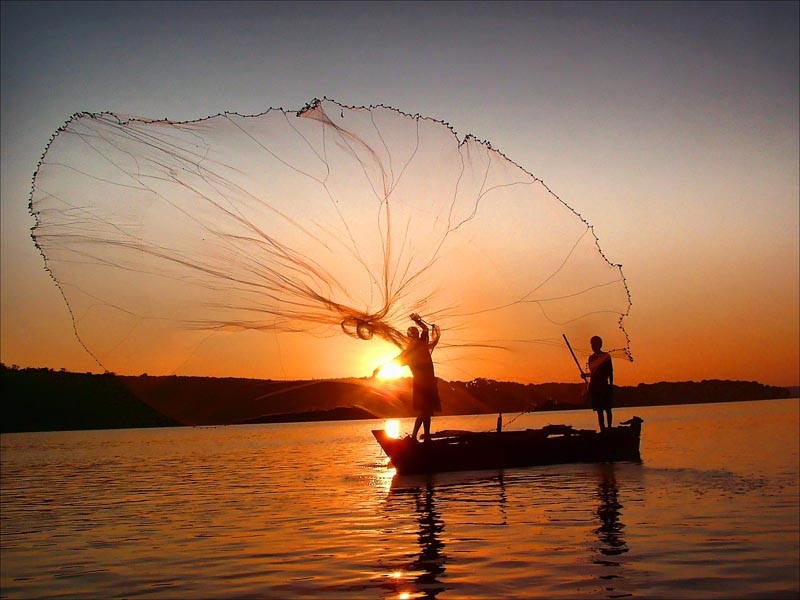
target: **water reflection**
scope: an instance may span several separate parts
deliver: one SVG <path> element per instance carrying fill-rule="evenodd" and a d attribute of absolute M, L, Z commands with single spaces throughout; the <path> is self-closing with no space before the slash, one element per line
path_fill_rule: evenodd
<path fill-rule="evenodd" d="M 502 519 L 500 524 L 504 526 L 508 526 L 508 516 L 506 507 L 507 503 L 507 496 L 504 476 L 504 472 L 500 470 L 497 480 L 499 487 L 499 509 Z"/>
<path fill-rule="evenodd" d="M 617 482 L 614 463 L 599 463 L 597 467 L 597 494 L 599 501 L 596 514 L 601 524 L 595 530 L 600 544 L 597 548 L 598 556 L 593 560 L 594 564 L 601 565 L 604 569 L 600 579 L 604 581 L 605 590 L 609 597 L 623 597 L 631 595 L 617 590 L 618 584 L 613 581 L 622 578 L 622 562 L 618 557 L 629 550 L 623 535 L 625 527 L 620 518 L 623 506 L 618 499 L 619 487 Z"/>
<path fill-rule="evenodd" d="M 501 521 L 485 525 L 508 525 L 508 516 L 506 510 L 507 499 L 503 472 L 476 472 L 438 473 L 429 475 L 394 476 L 387 496 L 385 508 L 391 513 L 413 516 L 416 527 L 416 537 L 418 551 L 393 570 L 390 577 L 392 589 L 396 592 L 398 598 L 435 598 L 450 586 L 445 584 L 447 559 L 444 540 L 445 520 L 441 511 L 441 504 L 468 497 L 478 499 L 479 505 L 497 505 Z"/>
<path fill-rule="evenodd" d="M 425 597 L 433 598 L 446 588 L 438 578 L 444 574 L 446 560 L 443 551 L 445 545 L 440 537 L 444 527 L 444 522 L 434 503 L 434 486 L 428 481 L 424 493 L 418 489 L 415 500 L 418 526 L 418 541 L 420 548 L 419 555 L 412 564 L 412 569 L 420 572 L 416 579 L 417 589 L 425 593 Z"/>
<path fill-rule="evenodd" d="M 417 526 L 417 540 L 419 548 L 418 554 L 400 569 L 394 571 L 392 575 L 399 598 L 434 598 L 447 588 L 441 580 L 445 572 L 446 556 L 443 551 L 445 546 L 441 536 L 446 524 L 435 504 L 436 489 L 434 480 L 430 478 L 403 479 L 394 477 L 387 501 L 389 509 L 394 502 L 402 502 L 411 498 L 414 503 L 414 514 Z"/>

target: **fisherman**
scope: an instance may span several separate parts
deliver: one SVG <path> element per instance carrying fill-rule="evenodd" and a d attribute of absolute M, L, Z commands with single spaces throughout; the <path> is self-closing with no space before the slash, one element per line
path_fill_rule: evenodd
<path fill-rule="evenodd" d="M 603 340 L 598 336 L 593 336 L 590 341 L 593 353 L 589 358 L 587 364 L 589 371 L 580 373 L 583 379 L 588 379 L 587 392 L 591 402 L 592 409 L 596 411 L 601 432 L 612 427 L 613 372 L 613 366 L 610 353 L 602 351 Z M 603 412 L 607 418 L 607 426 L 604 422 Z"/>
<path fill-rule="evenodd" d="M 409 366 L 413 376 L 413 386 L 412 403 L 416 416 L 412 437 L 416 440 L 420 427 L 424 428 L 424 441 L 429 442 L 432 414 L 441 411 L 441 406 L 431 353 L 440 339 L 440 328 L 434 324 L 428 325 L 416 312 L 409 316 L 417 326 L 408 327 L 407 338 L 408 342 L 405 350 L 392 360 L 397 364 Z M 374 376 L 380 368 L 377 368 L 373 374 Z"/>

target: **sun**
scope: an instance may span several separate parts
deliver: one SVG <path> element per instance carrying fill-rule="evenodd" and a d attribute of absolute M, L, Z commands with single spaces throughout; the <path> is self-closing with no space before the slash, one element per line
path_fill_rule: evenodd
<path fill-rule="evenodd" d="M 384 381 L 393 380 L 400 378 L 408 378 L 412 376 L 411 372 L 408 367 L 397 364 L 394 360 L 398 355 L 398 347 L 383 340 L 377 340 L 377 343 L 371 345 L 368 351 L 364 353 L 362 360 L 363 372 L 368 373 L 370 377 L 374 376 L 378 380 Z M 376 367 L 379 369 L 375 372 Z"/>
<path fill-rule="evenodd" d="M 407 375 L 407 368 L 399 365 L 393 362 L 389 362 L 381 367 L 376 376 L 377 378 L 386 380 L 387 379 L 396 379 Z"/>

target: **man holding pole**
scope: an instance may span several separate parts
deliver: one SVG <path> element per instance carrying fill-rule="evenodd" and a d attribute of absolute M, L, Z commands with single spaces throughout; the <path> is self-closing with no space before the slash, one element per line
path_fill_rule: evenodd
<path fill-rule="evenodd" d="M 563 335 L 564 340 L 581 372 L 581 376 L 584 380 L 588 379 L 587 390 L 592 409 L 597 412 L 598 422 L 601 432 L 612 426 L 613 375 L 613 366 L 610 353 L 602 351 L 603 340 L 598 336 L 593 336 L 590 341 L 593 353 L 589 358 L 587 364 L 589 372 L 584 372 L 567 338 Z M 607 418 L 607 426 L 604 421 L 603 412 Z"/>
<path fill-rule="evenodd" d="M 590 341 L 593 353 L 589 358 L 587 364 L 589 372 L 582 372 L 581 377 L 588 380 L 587 393 L 591 401 L 592 409 L 596 411 L 601 432 L 612 426 L 613 375 L 613 366 L 610 353 L 602 351 L 603 340 L 598 336 L 593 336 Z M 603 415 L 604 411 L 607 418 L 607 425 L 605 425 Z"/>

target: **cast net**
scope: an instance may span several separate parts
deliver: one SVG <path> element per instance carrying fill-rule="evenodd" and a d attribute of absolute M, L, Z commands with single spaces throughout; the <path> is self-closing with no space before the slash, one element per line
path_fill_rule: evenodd
<path fill-rule="evenodd" d="M 566 334 L 578 352 L 587 354 L 589 337 L 599 334 L 612 354 L 630 359 L 629 340 L 622 323 L 631 302 L 621 267 L 606 260 L 591 226 L 535 177 L 486 143 L 469 136 L 461 140 L 447 124 L 385 107 L 349 107 L 324 99 L 295 112 L 275 109 L 253 116 L 226 113 L 190 122 L 142 119 L 107 113 L 74 115 L 53 137 L 34 176 L 30 209 L 36 220 L 32 236 L 67 303 L 78 339 L 102 368 L 120 373 L 183 373 L 317 378 L 368 374 L 380 356 L 397 352 L 414 311 L 442 328 L 442 339 L 434 354 L 438 375 L 446 379 L 488 378 L 519 381 L 546 381 L 576 375 L 561 334 Z"/>

